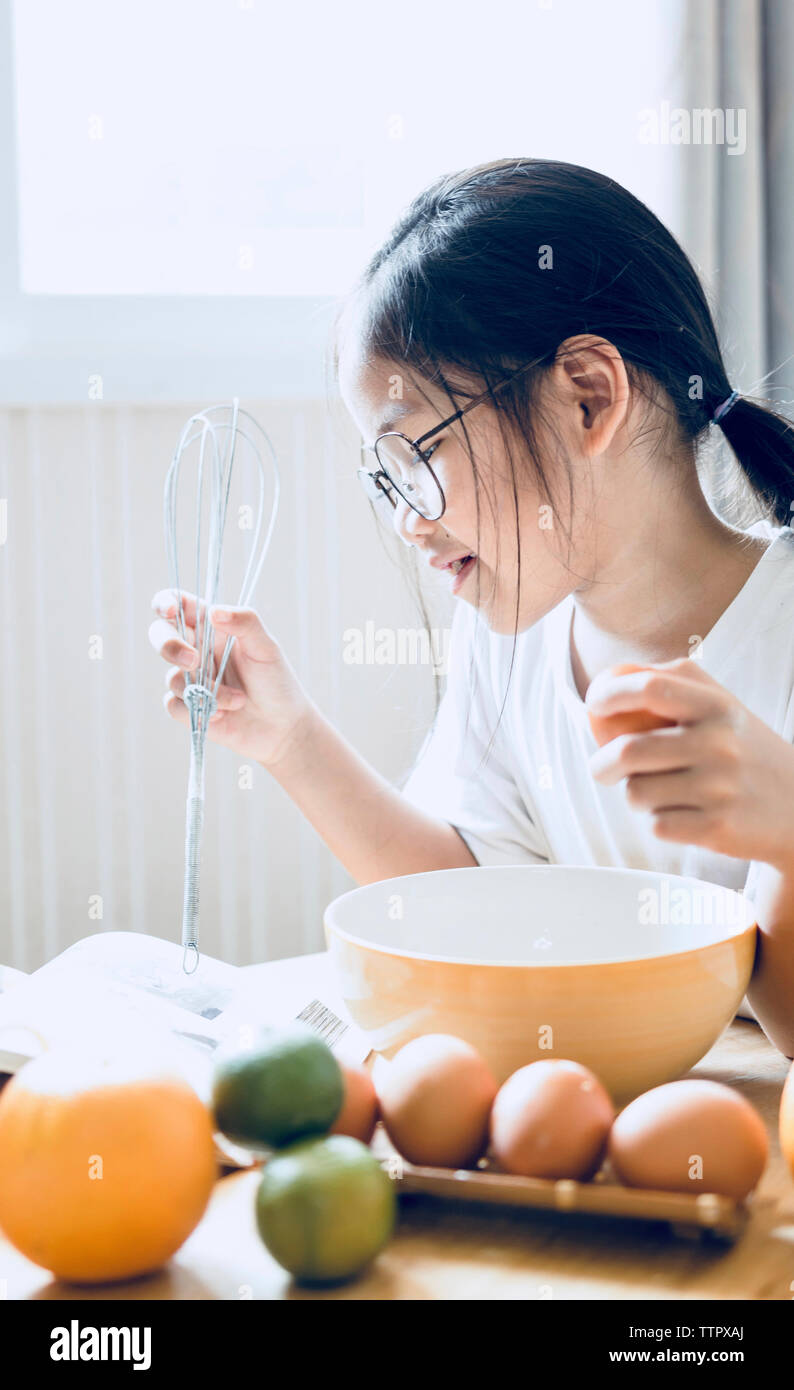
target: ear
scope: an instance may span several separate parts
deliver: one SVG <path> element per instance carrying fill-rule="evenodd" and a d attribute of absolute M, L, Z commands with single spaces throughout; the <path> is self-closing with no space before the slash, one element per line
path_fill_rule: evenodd
<path fill-rule="evenodd" d="M 598 455 L 607 449 L 626 418 L 629 399 L 629 386 L 624 362 L 617 348 L 607 340 L 594 335 L 582 334 L 567 339 L 558 347 L 553 370 L 555 384 L 566 404 L 573 408 L 576 416 L 575 427 L 580 432 L 583 452 L 588 455 Z"/>

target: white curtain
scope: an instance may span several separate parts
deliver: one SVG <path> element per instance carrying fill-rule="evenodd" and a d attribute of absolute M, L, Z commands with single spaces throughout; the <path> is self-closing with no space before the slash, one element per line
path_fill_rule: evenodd
<path fill-rule="evenodd" d="M 7 534 L 0 548 L 0 962 L 30 971 L 76 940 L 103 929 L 130 929 L 179 940 L 188 755 L 185 733 L 162 709 L 166 666 L 147 642 L 151 595 L 169 584 L 161 513 L 165 472 L 185 420 L 206 402 L 168 407 L 97 405 L 0 410 L 0 499 L 7 499 Z M 281 509 L 255 602 L 319 707 L 384 775 L 396 779 L 406 771 L 433 712 L 433 665 L 346 664 L 345 633 L 368 625 L 417 628 L 421 621 L 401 571 L 387 561 L 368 504 L 355 479 L 359 441 L 346 413 L 321 402 L 244 401 L 276 446 L 282 477 Z M 355 884 L 276 782 L 256 764 L 250 789 L 240 771 L 246 760 L 209 743 L 201 916 L 202 951 L 241 964 L 323 949 L 322 913 L 326 903 Z"/>
<path fill-rule="evenodd" d="M 790 0 L 701 0 L 685 7 L 680 60 L 680 100 L 684 109 L 725 112 L 726 130 L 738 134 L 744 122 L 744 140 L 734 145 L 692 141 L 676 147 L 681 195 L 679 231 L 707 287 L 716 319 L 732 387 L 768 399 L 777 409 L 791 415 L 794 396 L 794 104 L 794 5 Z M 711 467 L 724 478 L 737 479 L 738 472 L 724 444 Z M 738 523 L 751 519 L 758 509 L 749 504 L 734 516 Z"/>

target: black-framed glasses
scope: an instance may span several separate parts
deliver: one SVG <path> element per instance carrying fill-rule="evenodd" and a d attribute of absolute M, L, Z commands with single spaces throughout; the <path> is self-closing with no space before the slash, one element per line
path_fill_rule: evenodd
<path fill-rule="evenodd" d="M 374 451 L 379 467 L 374 471 L 362 465 L 356 472 L 370 500 L 382 504 L 384 498 L 396 509 L 398 496 L 425 519 L 439 520 L 446 508 L 446 500 L 440 483 L 429 461 L 439 444 L 427 449 L 423 447 L 428 440 L 448 427 L 465 414 L 542 359 L 525 364 L 493 387 L 479 394 L 447 419 L 413 441 L 400 432 L 391 431 L 381 434 L 372 446 L 361 445 L 362 456 Z"/>

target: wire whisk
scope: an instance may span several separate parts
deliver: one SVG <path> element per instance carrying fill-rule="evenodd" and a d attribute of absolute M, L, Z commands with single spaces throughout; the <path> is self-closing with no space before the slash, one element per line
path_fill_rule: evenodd
<path fill-rule="evenodd" d="M 195 644 L 199 657 L 197 667 L 186 673 L 183 697 L 190 720 L 190 759 L 186 814 L 185 867 L 182 927 L 183 971 L 192 975 L 199 965 L 199 886 L 205 795 L 205 753 L 208 724 L 217 707 L 217 696 L 235 639 L 229 635 L 215 671 L 215 630 L 208 616 L 211 608 L 219 605 L 224 540 L 235 457 L 241 445 L 249 451 L 258 475 L 258 502 L 246 567 L 235 606 L 247 606 L 260 574 L 275 524 L 279 502 L 280 480 L 275 451 L 266 433 L 234 397 L 231 405 L 217 405 L 190 417 L 182 431 L 166 478 L 164 494 L 164 526 L 170 585 L 177 600 L 176 627 L 183 641 L 188 641 L 177 551 L 177 497 L 181 466 L 188 449 L 197 442 L 195 546 L 195 591 L 196 601 Z M 263 445 L 272 463 L 274 486 L 269 522 L 265 531 L 266 477 L 262 452 Z"/>

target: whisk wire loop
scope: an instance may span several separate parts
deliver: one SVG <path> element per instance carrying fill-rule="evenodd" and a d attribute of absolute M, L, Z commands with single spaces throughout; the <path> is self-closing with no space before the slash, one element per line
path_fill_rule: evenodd
<path fill-rule="evenodd" d="M 240 409 L 237 396 L 230 406 L 215 406 L 191 416 L 183 428 L 166 478 L 164 494 L 164 526 L 170 585 L 176 596 L 176 627 L 182 641 L 189 642 L 177 552 L 177 498 L 183 456 L 198 441 L 195 547 L 196 578 L 195 585 L 196 613 L 194 643 L 200 658 L 192 672 L 186 672 L 183 698 L 190 715 L 190 764 L 186 816 L 185 872 L 182 927 L 183 969 L 192 974 L 199 965 L 199 883 L 205 795 L 205 747 L 208 725 L 217 708 L 218 693 L 235 639 L 229 634 L 215 671 L 215 631 L 209 614 L 217 600 L 221 577 L 223 549 L 235 457 L 239 441 L 248 446 L 256 463 L 259 484 L 256 522 L 236 606 L 247 607 L 256 585 L 273 532 L 279 504 L 280 480 L 275 452 L 267 435 L 249 413 Z M 273 471 L 274 489 L 270 517 L 264 536 L 266 481 L 261 446 L 265 446 Z M 209 477 L 206 517 L 207 535 L 203 536 L 205 477 Z M 218 435 L 228 433 L 228 448 L 222 453 Z M 202 558 L 206 551 L 206 565 L 202 576 Z"/>

